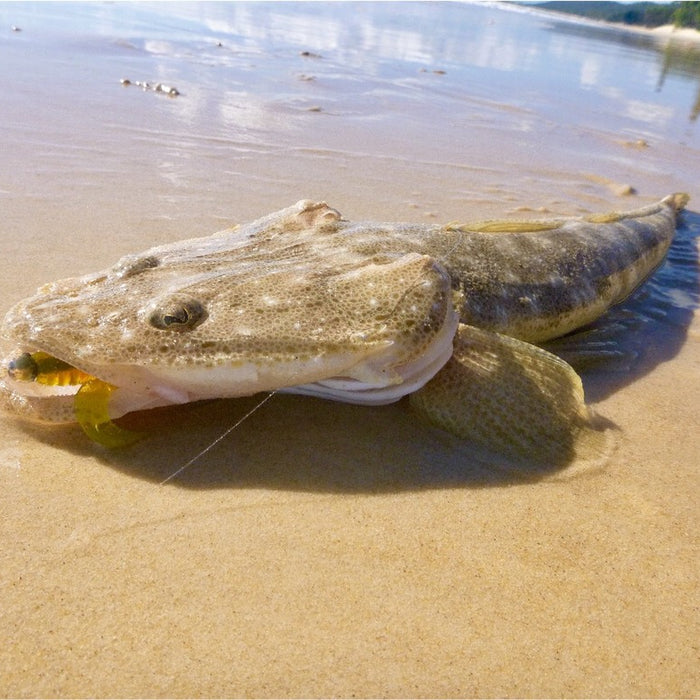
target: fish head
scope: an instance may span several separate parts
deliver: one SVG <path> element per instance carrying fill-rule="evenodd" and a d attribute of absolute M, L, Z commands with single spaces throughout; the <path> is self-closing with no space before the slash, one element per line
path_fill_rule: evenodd
<path fill-rule="evenodd" d="M 14 370 L 19 356 L 41 353 L 115 387 L 109 410 L 113 419 L 130 411 L 211 398 L 241 396 L 276 390 L 317 395 L 348 402 L 374 404 L 393 402 L 428 381 L 449 359 L 458 322 L 457 303 L 448 272 L 431 257 L 415 253 L 359 254 L 345 239 L 340 215 L 323 203 L 303 202 L 242 228 L 157 248 L 123 258 L 106 271 L 50 283 L 9 311 L 3 323 L 3 336 L 12 348 L 5 362 L 4 392 L 16 407 L 29 404 L 46 418 L 64 419 L 70 415 L 69 403 L 79 386 L 27 381 Z"/>

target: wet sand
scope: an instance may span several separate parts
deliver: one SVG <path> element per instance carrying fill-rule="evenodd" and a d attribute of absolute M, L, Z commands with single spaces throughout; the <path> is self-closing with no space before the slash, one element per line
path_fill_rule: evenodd
<path fill-rule="evenodd" d="M 700 323 L 688 291 L 697 291 L 697 236 L 700 231 L 697 124 L 672 137 L 656 124 L 602 111 L 588 126 L 566 120 L 583 104 L 538 104 L 538 97 L 502 99 L 488 85 L 465 96 L 419 48 L 410 76 L 402 62 L 377 65 L 390 76 L 370 77 L 323 42 L 330 32 L 302 33 L 295 51 L 277 49 L 283 70 L 255 43 L 240 42 L 226 69 L 240 85 L 223 98 L 199 61 L 192 65 L 179 44 L 146 48 L 137 23 L 107 32 L 52 33 L 46 26 L 54 11 L 45 6 L 14 20 L 23 31 L 1 38 L 8 85 L 0 95 L 1 134 L 7 146 L 0 168 L 3 255 L 0 259 L 0 289 L 5 309 L 49 280 L 104 268 L 126 252 L 215 231 L 308 197 L 326 200 L 352 219 L 448 220 L 631 208 L 681 189 L 693 196 L 676 251 L 685 287 L 666 277 L 620 312 L 629 323 L 639 357 L 623 372 L 604 367 L 583 376 L 587 392 L 600 414 L 616 425 L 614 451 L 606 462 L 537 473 L 520 472 L 417 420 L 406 403 L 369 409 L 278 394 L 174 481 L 158 485 L 253 407 L 255 398 L 199 404 L 146 416 L 151 437 L 128 450 L 109 452 L 89 443 L 78 429 L 23 424 L 10 416 L 0 416 L 0 529 L 3 545 L 0 573 L 0 695 L 21 697 L 350 696 L 690 697 L 698 695 L 697 526 L 699 435 Z M 183 94 L 173 99 L 118 84 L 122 77 L 171 80 Z M 347 96 L 356 80 L 379 81 L 369 97 Z M 477 32 L 484 36 L 510 21 L 497 12 Z M 269 81 L 271 97 L 254 95 L 244 80 Z M 631 183 L 639 194 L 619 197 L 611 186 Z M 317 60 L 299 55 L 301 46 L 324 56 Z"/>

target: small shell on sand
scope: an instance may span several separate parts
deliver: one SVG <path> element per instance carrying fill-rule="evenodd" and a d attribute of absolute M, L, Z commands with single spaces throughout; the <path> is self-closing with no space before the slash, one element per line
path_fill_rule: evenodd
<path fill-rule="evenodd" d="M 649 143 L 645 139 L 641 139 L 621 141 L 619 143 L 626 148 L 630 148 L 640 150 L 644 149 L 649 148 Z"/>
<path fill-rule="evenodd" d="M 610 192 L 619 197 L 637 195 L 637 190 L 631 184 L 618 182 L 615 181 L 603 176 L 592 174 L 585 174 L 584 177 L 588 180 L 597 184 L 607 187 Z"/>
<path fill-rule="evenodd" d="M 154 90 L 157 92 L 161 92 L 167 94 L 171 96 L 176 96 L 180 94 L 177 88 L 159 83 L 155 85 Z"/>
<path fill-rule="evenodd" d="M 631 196 L 637 193 L 636 189 L 628 183 L 610 183 L 608 186 L 611 192 L 617 196 Z"/>
<path fill-rule="evenodd" d="M 160 83 L 152 84 L 146 81 L 137 81 L 133 82 L 127 78 L 121 78 L 120 83 L 124 86 L 135 85 L 142 88 L 145 92 L 149 90 L 162 93 L 172 97 L 180 95 L 178 88 Z"/>

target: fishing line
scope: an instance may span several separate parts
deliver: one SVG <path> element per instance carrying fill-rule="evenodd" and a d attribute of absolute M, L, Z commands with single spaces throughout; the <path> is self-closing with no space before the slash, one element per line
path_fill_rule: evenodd
<path fill-rule="evenodd" d="M 229 427 L 217 438 L 180 468 L 158 484 L 164 485 L 184 471 L 209 451 L 265 404 L 277 392 L 274 390 L 268 394 L 261 400 L 249 411 L 235 423 Z"/>

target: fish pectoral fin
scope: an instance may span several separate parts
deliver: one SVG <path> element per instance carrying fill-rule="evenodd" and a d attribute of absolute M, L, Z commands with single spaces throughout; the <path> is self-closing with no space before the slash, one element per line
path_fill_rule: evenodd
<path fill-rule="evenodd" d="M 467 439 L 491 451 L 547 467 L 565 466 L 577 456 L 577 443 L 585 431 L 594 431 L 594 417 L 584 402 L 584 393 L 580 378 L 568 364 L 554 355 L 531 344 L 492 332 L 461 324 L 455 339 L 453 356 L 430 382 L 410 396 L 413 407 L 429 421 L 461 438 Z"/>
<path fill-rule="evenodd" d="M 116 387 L 99 379 L 94 378 L 82 384 L 76 395 L 74 401 L 74 408 L 75 418 L 85 433 L 94 441 L 108 448 L 115 448 L 128 446 L 143 438 L 145 434 L 124 429 L 112 422 L 109 415 L 109 399 Z"/>

